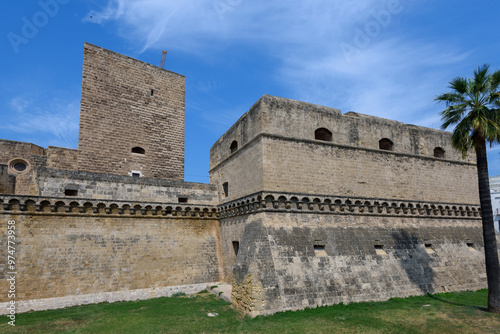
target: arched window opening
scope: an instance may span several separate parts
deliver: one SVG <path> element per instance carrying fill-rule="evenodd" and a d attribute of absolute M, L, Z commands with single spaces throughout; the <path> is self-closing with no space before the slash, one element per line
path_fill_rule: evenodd
<path fill-rule="evenodd" d="M 141 154 L 145 154 L 145 149 L 144 149 L 140 147 L 133 147 L 131 151 L 133 152 L 131 153 Z"/>
<path fill-rule="evenodd" d="M 317 140 L 328 141 L 332 141 L 332 132 L 325 128 L 320 128 L 316 130 L 315 131 L 315 139 Z"/>
<path fill-rule="evenodd" d="M 230 152 L 233 153 L 238 149 L 238 143 L 236 140 L 232 142 L 230 146 Z"/>
<path fill-rule="evenodd" d="M 440 147 L 436 147 L 434 150 L 434 157 L 441 158 L 445 158 L 445 151 L 444 149 Z"/>
<path fill-rule="evenodd" d="M 384 138 L 379 141 L 379 149 L 384 150 L 393 151 L 393 142 L 390 140 L 386 138 Z"/>

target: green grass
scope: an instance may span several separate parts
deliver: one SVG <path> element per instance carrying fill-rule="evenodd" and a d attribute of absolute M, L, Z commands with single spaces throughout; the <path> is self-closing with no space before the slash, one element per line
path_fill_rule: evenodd
<path fill-rule="evenodd" d="M 417 333 L 500 333 L 500 316 L 486 312 L 487 290 L 475 292 L 449 293 L 399 299 L 392 299 L 386 302 L 356 303 L 290 312 L 283 312 L 270 316 L 250 318 L 235 310 L 227 303 L 206 292 L 195 295 L 153 299 L 133 302 L 105 303 L 69 308 L 61 310 L 46 311 L 18 314 L 16 320 L 16 328 L 7 324 L 8 317 L 0 317 L 0 333 L 7 333 L 247 333 Z M 219 313 L 218 317 L 208 317 L 206 313 Z"/>

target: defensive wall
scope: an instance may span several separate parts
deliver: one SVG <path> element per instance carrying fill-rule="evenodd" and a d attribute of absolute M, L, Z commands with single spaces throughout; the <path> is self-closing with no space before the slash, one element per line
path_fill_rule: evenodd
<path fill-rule="evenodd" d="M 211 148 L 210 169 L 210 183 L 217 185 L 221 202 L 234 200 L 261 190 L 305 193 L 436 201 L 478 204 L 475 159 L 473 155 L 468 155 L 464 161 L 461 153 L 451 147 L 451 133 L 353 113 L 342 114 L 336 109 L 265 95 L 224 134 Z M 386 140 L 393 145 L 389 148 L 380 148 L 380 140 Z M 329 137 L 322 136 L 321 131 L 329 133 Z M 435 156 L 437 149 L 440 156 Z"/>
<path fill-rule="evenodd" d="M 272 96 L 264 95 L 210 149 L 210 184 L 184 182 L 184 77 L 111 51 L 86 43 L 84 47 L 81 112 L 78 150 L 4 140 L 0 140 L 0 210 L 1 258 L 6 260 L 9 221 L 16 227 L 16 301 L 20 312 L 107 301 L 142 299 L 182 292 L 196 292 L 221 280 L 233 284 L 232 304 L 251 316 L 345 302 L 376 300 L 445 291 L 476 290 L 486 286 L 475 155 L 465 156 L 451 147 L 451 133 L 385 119 Z M 7 263 L 0 260 L 0 309 L 3 313 L 8 299 Z"/>
<path fill-rule="evenodd" d="M 34 176 L 36 180 L 39 195 L 43 197 L 68 197 L 98 199 L 116 200 L 137 201 L 141 202 L 148 201 L 167 203 L 174 203 L 212 205 L 217 205 L 217 194 L 215 185 L 171 180 L 162 180 L 143 177 L 139 178 L 116 175 L 52 169 L 37 169 Z"/>
<path fill-rule="evenodd" d="M 225 278 L 233 284 L 233 304 L 251 315 L 268 314 L 279 311 L 366 300 L 377 300 L 436 292 L 485 288 L 482 233 L 474 156 L 464 157 L 452 147 L 450 133 L 351 112 L 344 114 L 336 109 L 265 95 L 250 108 L 211 148 L 210 182 L 218 187 L 223 261 Z"/>
<path fill-rule="evenodd" d="M 222 280 L 219 247 L 220 242 L 219 225 L 214 207 L 210 205 L 192 205 L 176 203 L 96 200 L 31 196 L 0 195 L 0 232 L 3 241 L 7 241 L 8 221 L 15 221 L 16 304 L 18 312 L 65 307 L 75 305 L 108 301 L 144 299 L 171 295 L 177 292 L 193 293 L 204 289 L 208 285 Z M 3 260 L 0 264 L 0 314 L 5 314 L 8 300 L 7 262 Z M 7 242 L 2 242 L 0 253 L 2 260 L 7 258 Z"/>
<path fill-rule="evenodd" d="M 29 143 L 0 139 L 0 164 L 8 166 L 6 172 L 15 178 L 15 185 L 14 189 L 4 193 L 18 194 L 23 195 L 34 195 L 38 194 L 34 180 L 34 172 L 37 168 L 56 167 L 63 169 L 72 170 L 77 170 L 77 150 L 73 149 L 51 146 L 45 148 Z"/>
<path fill-rule="evenodd" d="M 475 290 L 486 287 L 481 221 L 478 206 L 395 200 L 268 192 L 261 192 L 224 204 L 220 209 L 221 239 L 225 279 L 233 284 L 233 305 L 253 316 L 322 305 L 372 300 L 385 300 L 390 298 L 449 291 Z"/>

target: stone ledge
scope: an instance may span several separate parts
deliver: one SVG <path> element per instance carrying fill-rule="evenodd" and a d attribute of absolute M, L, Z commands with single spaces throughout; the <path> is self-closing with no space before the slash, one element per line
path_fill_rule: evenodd
<path fill-rule="evenodd" d="M 220 283 L 216 285 L 207 285 L 206 290 L 221 299 L 227 302 L 231 303 L 232 299 L 231 301 L 232 285 L 230 284 L 224 283 Z"/>
<path fill-rule="evenodd" d="M 151 186 L 183 188 L 190 189 L 209 190 L 213 191 L 217 189 L 215 185 L 204 183 L 186 182 L 182 180 L 168 180 L 143 177 L 137 178 L 130 176 L 119 175 L 81 171 L 68 170 L 48 168 L 37 168 L 38 177 L 51 177 L 62 178 L 64 177 L 75 180 L 96 181 L 113 182 L 123 184 L 134 184 Z"/>
<path fill-rule="evenodd" d="M 38 311 L 63 308 L 74 306 L 107 302 L 129 301 L 142 300 L 161 297 L 169 297 L 176 293 L 194 294 L 204 290 L 207 285 L 216 285 L 220 283 L 213 282 L 211 283 L 202 283 L 185 285 L 162 287 L 120 291 L 99 293 L 82 295 L 76 295 L 60 297 L 21 301 L 16 301 L 16 313 L 21 313 L 33 311 Z M 0 315 L 4 315 L 8 314 L 7 306 L 9 305 L 9 302 L 0 303 Z"/>

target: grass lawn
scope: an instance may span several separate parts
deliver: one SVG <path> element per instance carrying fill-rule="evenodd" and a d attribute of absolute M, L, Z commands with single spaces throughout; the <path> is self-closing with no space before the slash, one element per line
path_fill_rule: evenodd
<path fill-rule="evenodd" d="M 8 318 L 4 316 L 0 317 L 0 333 L 201 333 L 441 333 L 500 333 L 500 315 L 494 315 L 486 312 L 487 289 L 475 292 L 448 293 L 398 299 L 392 299 L 386 302 L 358 303 L 331 306 L 292 312 L 282 312 L 274 315 L 249 318 L 231 308 L 229 304 L 206 292 L 202 292 L 196 295 L 154 299 L 131 302 L 105 303 L 75 307 L 59 310 L 26 313 L 17 315 L 15 328 L 7 324 Z M 219 313 L 218 317 L 208 317 L 207 313 Z"/>

